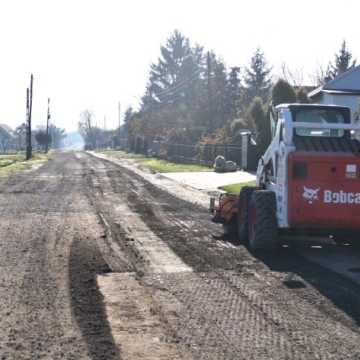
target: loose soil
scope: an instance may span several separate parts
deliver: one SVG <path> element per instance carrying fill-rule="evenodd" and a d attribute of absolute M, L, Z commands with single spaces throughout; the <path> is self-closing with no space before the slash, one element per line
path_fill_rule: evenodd
<path fill-rule="evenodd" d="M 348 279 L 303 258 L 296 249 L 285 248 L 273 256 L 254 256 L 244 247 L 221 237 L 221 228 L 209 221 L 209 215 L 204 208 L 166 191 L 134 171 L 88 154 L 70 152 L 55 155 L 53 160 L 32 173 L 14 175 L 0 186 L 0 359 L 304 359 L 360 359 L 360 286 Z"/>

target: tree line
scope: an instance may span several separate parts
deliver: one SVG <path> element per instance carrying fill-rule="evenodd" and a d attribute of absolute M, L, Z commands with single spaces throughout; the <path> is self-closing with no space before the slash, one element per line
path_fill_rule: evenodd
<path fill-rule="evenodd" d="M 130 107 L 125 111 L 123 128 L 107 134 L 108 144 L 110 138 L 113 144 L 120 134 L 126 135 L 129 147 L 135 151 L 140 138 L 143 143 L 149 144 L 154 140 L 193 145 L 211 143 L 215 144 L 238 143 L 240 129 L 251 129 L 262 151 L 270 142 L 270 128 L 268 113 L 271 106 L 283 102 L 308 102 L 306 91 L 300 86 L 295 87 L 289 72 L 283 71 L 283 76 L 274 83 L 273 69 L 268 62 L 264 53 L 260 48 L 255 49 L 248 66 L 235 66 L 228 68 L 223 59 L 213 51 L 206 51 L 198 44 L 194 44 L 180 32 L 176 30 L 160 48 L 160 57 L 150 67 L 147 84 L 137 111 Z M 348 49 L 344 40 L 339 51 L 325 69 L 320 68 L 316 75 L 316 80 L 319 85 L 327 82 L 356 65 L 356 60 L 352 60 L 352 54 Z M 91 113 L 84 111 L 79 127 L 88 147 L 97 147 L 96 140 L 104 136 L 101 130 L 91 125 Z"/>
<path fill-rule="evenodd" d="M 63 147 L 63 143 L 66 137 L 65 129 L 59 128 L 52 124 L 49 126 L 49 130 L 48 135 L 44 127 L 39 127 L 32 132 L 32 142 L 37 149 L 45 151 L 45 149 L 50 147 L 54 149 L 59 149 Z M 26 139 L 27 127 L 25 123 L 23 123 L 14 130 L 8 129 L 0 125 L 0 152 L 5 153 L 11 151 L 25 151 L 27 144 Z"/>

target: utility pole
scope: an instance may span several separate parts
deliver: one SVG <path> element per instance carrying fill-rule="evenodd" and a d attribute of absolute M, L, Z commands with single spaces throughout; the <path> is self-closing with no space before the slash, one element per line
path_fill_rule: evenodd
<path fill-rule="evenodd" d="M 208 130 L 211 134 L 213 131 L 213 117 L 214 115 L 212 109 L 213 109 L 212 100 L 213 100 L 211 82 L 211 61 L 210 52 L 207 52 L 207 63 L 206 72 L 207 82 L 208 102 L 208 114 L 209 128 Z"/>
<path fill-rule="evenodd" d="M 121 120 L 121 105 L 119 101 L 118 104 L 118 124 L 119 132 L 120 134 Z"/>
<path fill-rule="evenodd" d="M 46 142 L 45 153 L 47 153 L 49 149 L 50 138 L 49 133 L 49 129 L 50 115 L 50 98 L 48 98 L 48 103 L 47 114 L 46 131 L 46 136 L 47 140 Z"/>
<path fill-rule="evenodd" d="M 30 88 L 27 88 L 27 109 L 26 113 L 27 117 L 27 133 L 26 131 L 27 137 L 26 158 L 26 160 L 29 160 L 32 156 L 32 127 L 31 123 L 32 115 L 32 109 L 33 89 L 33 74 L 31 74 L 30 83 Z"/>
<path fill-rule="evenodd" d="M 119 148 L 121 145 L 121 105 L 119 100 L 118 105 L 118 140 L 119 138 L 118 142 Z"/>
<path fill-rule="evenodd" d="M 29 141 L 31 134 L 30 136 L 29 125 L 29 88 L 26 88 L 26 160 L 28 160 L 31 158 L 31 154 L 29 154 L 29 147 L 30 139 Z"/>

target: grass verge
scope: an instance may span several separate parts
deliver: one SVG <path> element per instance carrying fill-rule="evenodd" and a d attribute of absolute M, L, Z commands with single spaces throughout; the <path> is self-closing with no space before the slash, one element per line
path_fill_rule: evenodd
<path fill-rule="evenodd" d="M 208 171 L 212 171 L 212 169 L 206 166 L 199 165 L 195 164 L 181 164 L 155 158 L 150 157 L 146 157 L 143 155 L 129 153 L 122 151 L 105 150 L 98 152 L 105 155 L 119 159 L 132 159 L 139 164 L 149 169 L 154 172 L 166 173 L 177 172 L 193 172 Z"/>
<path fill-rule="evenodd" d="M 225 191 L 230 194 L 239 194 L 242 187 L 247 186 L 256 186 L 256 182 L 255 181 L 251 181 L 249 182 L 245 182 L 233 184 L 228 185 L 220 187 L 220 189 Z"/>
<path fill-rule="evenodd" d="M 18 153 L 14 154 L 1 154 L 0 157 L 0 168 L 14 164 L 16 162 L 23 161 L 24 159 L 24 155 L 21 153 Z"/>
<path fill-rule="evenodd" d="M 29 169 L 33 166 L 40 165 L 47 161 L 51 158 L 51 154 L 35 153 L 29 161 L 25 161 L 25 155 L 20 153 L 19 154 L 9 155 L 0 155 L 0 178 L 6 177 L 16 172 L 17 172 Z"/>

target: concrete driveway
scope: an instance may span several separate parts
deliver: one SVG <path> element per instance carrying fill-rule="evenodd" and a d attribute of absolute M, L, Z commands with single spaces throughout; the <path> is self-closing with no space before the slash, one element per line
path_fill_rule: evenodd
<path fill-rule="evenodd" d="M 227 173 L 205 172 L 192 172 L 170 173 L 162 173 L 162 176 L 176 181 L 184 185 L 190 186 L 197 189 L 202 190 L 214 190 L 222 186 L 238 183 L 245 182 L 254 181 L 256 178 L 256 176 L 247 172 L 243 171 L 238 171 L 236 172 Z"/>

